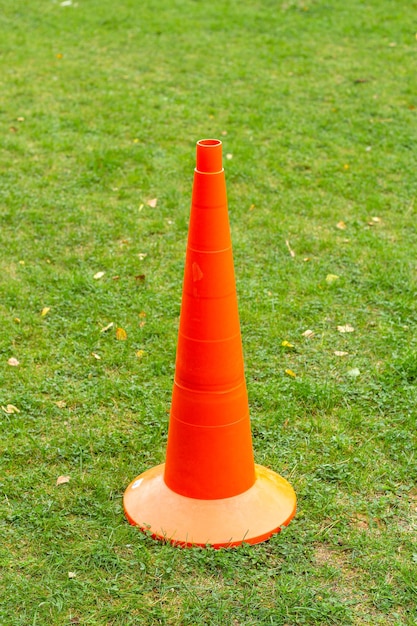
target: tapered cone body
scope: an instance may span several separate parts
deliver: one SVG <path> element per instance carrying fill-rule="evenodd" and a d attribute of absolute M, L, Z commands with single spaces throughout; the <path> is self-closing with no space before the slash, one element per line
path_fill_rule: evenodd
<path fill-rule="evenodd" d="M 126 490 L 124 498 L 125 513 L 130 522 L 150 531 L 155 536 L 183 545 L 211 545 L 218 547 L 263 541 L 291 520 L 295 512 L 296 500 L 294 492 L 288 482 L 273 472 L 254 463 L 238 311 L 224 172 L 222 166 L 222 145 L 218 140 L 203 140 L 197 143 L 197 161 L 194 179 L 185 267 L 174 385 L 165 464 L 149 470 L 135 479 Z"/>

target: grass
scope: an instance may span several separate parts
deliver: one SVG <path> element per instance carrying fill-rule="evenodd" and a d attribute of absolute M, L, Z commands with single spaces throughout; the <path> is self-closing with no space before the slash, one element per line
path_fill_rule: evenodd
<path fill-rule="evenodd" d="M 172 624 L 185 625 L 416 624 L 417 507 L 416 410 L 417 351 L 415 194 L 417 101 L 414 87 L 417 3 L 382 0 L 239 1 L 231 0 L 150 2 L 81 0 L 77 2 L 0 0 L 1 53 L 0 93 L 0 378 L 0 489 L 0 622 L 6 626 Z M 153 541 L 126 523 L 121 506 L 123 490 L 137 474 L 164 459 L 174 365 L 195 141 L 216 136 L 224 142 L 225 163 L 255 457 L 290 480 L 297 493 L 299 512 L 287 529 L 264 544 L 232 550 L 180 550 Z M 117 326 L 127 331 L 127 341 L 116 341 Z M 55 487 L 59 475 L 71 476 L 70 483 Z M 356 330 L 346 334 L 336 329 L 348 323 Z"/>

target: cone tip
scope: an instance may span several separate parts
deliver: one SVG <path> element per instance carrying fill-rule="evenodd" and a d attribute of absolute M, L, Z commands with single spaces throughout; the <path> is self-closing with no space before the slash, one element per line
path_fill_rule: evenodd
<path fill-rule="evenodd" d="M 214 173 L 222 171 L 222 141 L 215 139 L 202 139 L 197 142 L 196 153 L 196 170 L 205 173 Z"/>

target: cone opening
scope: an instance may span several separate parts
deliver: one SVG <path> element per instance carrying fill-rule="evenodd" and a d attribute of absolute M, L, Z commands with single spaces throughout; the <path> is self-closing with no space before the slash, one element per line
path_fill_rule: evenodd
<path fill-rule="evenodd" d="M 196 170 L 205 173 L 214 173 L 222 171 L 222 141 L 215 139 L 204 139 L 197 142 L 196 159 Z"/>
<path fill-rule="evenodd" d="M 197 145 L 207 147 L 213 146 L 217 146 L 221 145 L 222 142 L 220 140 L 214 139 L 202 139 L 204 140 L 199 140 L 197 143 Z"/>

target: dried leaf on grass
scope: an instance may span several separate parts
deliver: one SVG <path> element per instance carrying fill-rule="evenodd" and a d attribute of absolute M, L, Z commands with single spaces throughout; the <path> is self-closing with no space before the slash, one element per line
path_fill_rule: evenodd
<path fill-rule="evenodd" d="M 146 203 L 149 207 L 154 208 L 157 206 L 157 198 L 152 198 L 154 199 L 148 199 Z"/>
<path fill-rule="evenodd" d="M 49 313 L 50 309 L 50 307 L 44 307 L 41 312 L 41 316 L 44 317 Z"/>
<path fill-rule="evenodd" d="M 71 482 L 70 481 L 70 476 L 64 475 L 62 475 L 58 477 L 56 481 L 56 486 L 57 486 Z"/>
<path fill-rule="evenodd" d="M 125 341 L 127 338 L 127 334 L 126 332 L 123 328 L 119 327 L 116 330 L 116 339 L 120 341 Z"/>
<path fill-rule="evenodd" d="M 7 362 L 9 366 L 15 367 L 19 366 L 20 363 L 19 362 L 15 357 L 10 357 Z"/>
<path fill-rule="evenodd" d="M 341 325 L 337 326 L 337 330 L 341 333 L 350 333 L 355 331 L 355 329 L 349 324 L 344 324 L 346 325 Z"/>
<path fill-rule="evenodd" d="M 9 414 L 20 413 L 20 410 L 15 406 L 11 404 L 7 404 L 5 408 L 5 406 L 1 406 L 1 409 L 5 412 L 3 413 Z"/>
<path fill-rule="evenodd" d="M 360 376 L 361 373 L 359 369 L 357 368 L 353 368 L 347 372 L 347 375 L 352 378 L 356 378 Z"/>
<path fill-rule="evenodd" d="M 302 333 L 303 336 L 307 338 L 310 338 L 314 336 L 316 334 L 310 329 L 308 329 Z"/>
<path fill-rule="evenodd" d="M 285 371 L 285 375 L 286 374 L 291 377 L 293 378 L 297 378 L 295 377 L 297 376 L 295 372 L 290 369 L 286 369 Z"/>
<path fill-rule="evenodd" d="M 100 332 L 102 333 L 106 332 L 111 329 L 114 325 L 114 323 L 112 322 L 110 323 L 106 326 L 102 328 Z"/>
<path fill-rule="evenodd" d="M 331 284 L 332 284 L 338 280 L 339 280 L 339 276 L 334 274 L 328 274 L 326 277 L 326 283 Z"/>
<path fill-rule="evenodd" d="M 348 355 L 349 353 L 345 351 L 334 351 L 334 354 L 339 357 L 343 357 Z"/>

